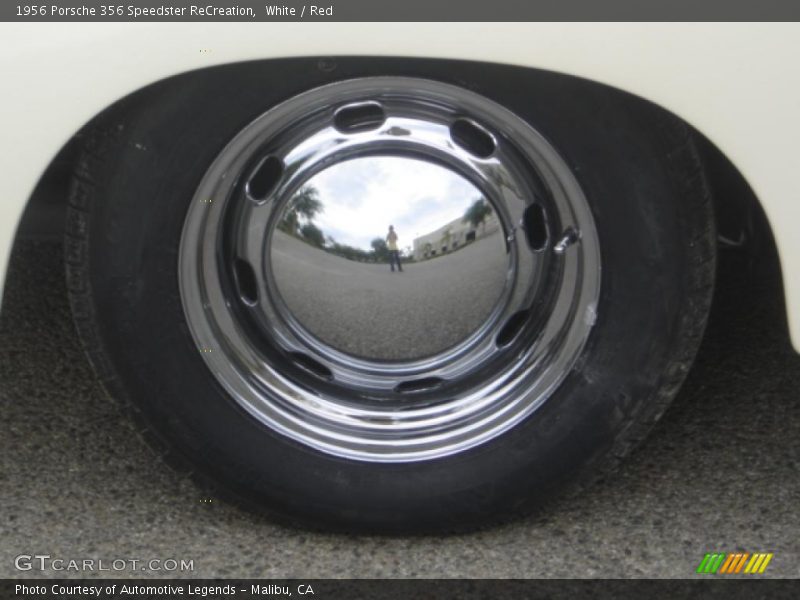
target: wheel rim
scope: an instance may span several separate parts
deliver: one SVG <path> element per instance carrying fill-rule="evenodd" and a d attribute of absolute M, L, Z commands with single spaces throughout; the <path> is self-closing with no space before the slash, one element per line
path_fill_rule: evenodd
<path fill-rule="evenodd" d="M 218 382 L 238 404 L 270 429 L 312 448 L 341 457 L 378 462 L 427 460 L 451 455 L 485 443 L 531 415 L 561 383 L 579 357 L 595 321 L 600 284 L 600 252 L 594 222 L 582 190 L 564 161 L 542 135 L 514 114 L 489 99 L 460 88 L 429 80 L 389 77 L 345 81 L 314 89 L 280 104 L 253 121 L 225 147 L 203 177 L 187 213 L 180 244 L 179 281 L 184 312 L 198 350 Z M 355 161 L 388 158 L 421 161 L 444 169 L 474 186 L 492 209 L 504 250 L 503 263 L 492 271 L 502 284 L 493 286 L 481 319 L 471 322 L 468 333 L 422 350 L 412 343 L 397 357 L 352 350 L 359 345 L 337 344 L 320 332 L 326 321 L 302 310 L 290 293 L 291 271 L 281 272 L 281 244 L 305 251 L 278 230 L 298 191 L 315 178 Z M 323 288 L 316 306 L 330 306 L 334 317 L 353 313 L 352 307 L 339 307 Z M 295 273 L 313 284 L 311 259 Z M 431 261 L 414 266 L 418 273 L 446 268 Z M 488 242 L 471 245 L 473 256 L 488 256 Z M 422 340 L 428 332 L 420 325 L 409 325 L 413 339 Z M 366 266 L 353 262 L 348 273 L 365 272 Z M 344 276 L 344 286 L 359 278 Z M 316 261 L 329 260 L 330 249 Z"/>

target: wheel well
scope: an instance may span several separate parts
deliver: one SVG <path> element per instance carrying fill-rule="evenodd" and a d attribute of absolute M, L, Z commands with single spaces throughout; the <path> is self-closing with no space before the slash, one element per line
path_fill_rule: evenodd
<path fill-rule="evenodd" d="M 547 85 L 563 85 L 580 79 L 573 76 L 527 68 L 466 61 L 423 59 L 352 57 L 339 59 L 318 57 L 257 61 L 218 66 L 182 74 L 155 83 L 135 92 L 103 111 L 124 111 L 128 100 L 145 101 L 166 86 L 186 85 L 200 77 L 217 77 L 221 85 L 248 77 L 273 77 L 283 84 L 286 79 L 280 76 L 288 70 L 296 75 L 285 91 L 287 97 L 304 90 L 341 79 L 388 74 L 435 78 L 480 92 L 482 85 L 513 86 L 531 77 Z M 773 235 L 759 200 L 741 173 L 722 151 L 701 133 L 693 129 L 714 199 L 715 215 L 720 244 L 724 247 L 737 247 L 749 254 L 768 255 L 770 260 L 778 261 Z M 67 193 L 81 138 L 94 125 L 94 120 L 86 124 L 60 151 L 45 171 L 30 198 L 18 229 L 17 238 L 60 240 L 63 233 Z M 580 80 L 584 85 L 604 85 L 595 82 Z M 620 95 L 628 92 L 616 90 Z"/>

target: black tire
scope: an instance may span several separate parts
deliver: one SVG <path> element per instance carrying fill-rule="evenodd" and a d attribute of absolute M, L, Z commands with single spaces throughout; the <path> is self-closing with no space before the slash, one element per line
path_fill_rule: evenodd
<path fill-rule="evenodd" d="M 568 485 L 581 487 L 607 472 L 646 435 L 677 392 L 691 364 L 703 332 L 712 293 L 715 259 L 713 216 L 707 187 L 689 128 L 660 109 L 620 92 L 582 81 L 545 74 L 507 81 L 478 69 L 460 73 L 459 80 L 514 111 L 541 131 L 566 159 L 588 197 L 600 239 L 603 274 L 597 321 L 578 363 L 547 402 L 518 426 L 481 446 L 446 458 L 405 464 L 380 464 L 345 460 L 297 444 L 256 421 L 223 391 L 198 353 L 185 321 L 178 284 L 178 247 L 187 207 L 202 176 L 221 148 L 248 122 L 277 102 L 319 82 L 300 68 L 294 82 L 281 88 L 254 79 L 241 69 L 213 77 L 198 76 L 160 84 L 100 116 L 84 133 L 84 147 L 72 185 L 65 246 L 68 286 L 77 328 L 91 360 L 110 395 L 128 404 L 148 441 L 158 447 L 170 463 L 192 471 L 202 486 L 217 486 L 218 493 L 286 519 L 330 527 L 384 531 L 453 530 L 518 515 L 549 499 Z M 307 73 L 317 73 L 315 63 L 308 62 Z"/>

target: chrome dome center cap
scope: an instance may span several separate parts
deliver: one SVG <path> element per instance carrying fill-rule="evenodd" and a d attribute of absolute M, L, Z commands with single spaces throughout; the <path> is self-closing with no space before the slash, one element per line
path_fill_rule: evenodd
<path fill-rule="evenodd" d="M 464 341 L 486 323 L 503 297 L 511 266 L 503 229 L 494 207 L 474 185 L 450 169 L 423 160 L 396 156 L 369 156 L 335 164 L 310 177 L 288 201 L 279 218 L 269 246 L 270 265 L 278 293 L 298 324 L 324 344 L 367 360 L 408 361 L 436 355 Z"/>

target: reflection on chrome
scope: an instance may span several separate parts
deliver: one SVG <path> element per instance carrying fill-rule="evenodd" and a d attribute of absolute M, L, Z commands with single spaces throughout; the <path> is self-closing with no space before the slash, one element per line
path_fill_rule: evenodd
<path fill-rule="evenodd" d="M 453 171 L 425 161 L 401 157 L 375 156 L 355 159 L 329 167 L 311 178 L 291 197 L 279 217 L 270 248 L 273 275 L 282 300 L 300 324 L 319 339 L 341 351 L 373 360 L 410 360 L 433 355 L 461 342 L 483 325 L 502 295 L 510 263 L 495 209 L 471 183 Z"/>
<path fill-rule="evenodd" d="M 217 380 L 246 411 L 271 429 L 319 451 L 366 461 L 392 462 L 438 458 L 478 446 L 523 420 L 543 403 L 575 363 L 591 330 L 600 286 L 600 252 L 591 212 L 571 169 L 544 137 L 502 106 L 466 90 L 430 80 L 391 77 L 344 81 L 306 92 L 262 114 L 225 147 L 204 176 L 185 221 L 180 250 L 180 286 L 185 315 L 198 348 L 214 348 L 201 354 Z"/>

